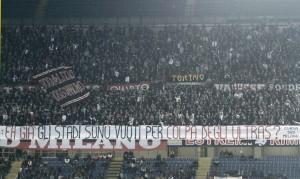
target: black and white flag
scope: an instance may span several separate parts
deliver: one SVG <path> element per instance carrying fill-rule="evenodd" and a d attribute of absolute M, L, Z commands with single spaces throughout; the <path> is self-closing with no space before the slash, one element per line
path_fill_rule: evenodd
<path fill-rule="evenodd" d="M 82 100 L 86 98 L 90 95 L 90 93 L 86 88 L 75 76 L 73 71 L 71 67 L 61 66 L 63 67 L 54 68 L 33 76 L 33 79 L 38 81 L 38 82 L 47 92 L 49 94 L 63 107 L 64 107 Z"/>

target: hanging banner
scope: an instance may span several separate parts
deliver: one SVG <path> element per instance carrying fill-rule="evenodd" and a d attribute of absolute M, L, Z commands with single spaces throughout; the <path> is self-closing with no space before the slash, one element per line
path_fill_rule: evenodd
<path fill-rule="evenodd" d="M 246 91 L 244 90 L 256 91 L 264 89 L 267 90 L 284 91 L 295 91 L 299 92 L 300 90 L 300 84 L 259 84 L 241 83 L 235 83 L 233 84 L 214 84 L 214 86 L 217 90 L 224 91 Z"/>
<path fill-rule="evenodd" d="M 38 81 L 38 82 L 47 92 L 49 94 L 59 103 L 60 103 L 62 107 L 75 103 L 88 97 L 90 94 L 88 90 L 85 87 L 75 76 L 71 67 L 67 67 L 63 66 L 64 67 L 60 67 L 45 71 L 45 72 L 33 76 L 33 79 Z"/>
<path fill-rule="evenodd" d="M 204 74 L 200 73 L 197 73 L 193 74 L 175 74 L 170 76 L 169 82 L 204 82 L 206 79 Z"/>
<path fill-rule="evenodd" d="M 54 139 L 32 140 L 34 139 L 28 140 L 6 140 L 0 139 L 0 147 L 10 148 L 29 149 L 36 150 L 34 149 L 43 150 L 99 150 L 103 151 L 108 150 L 115 150 L 113 151 L 119 150 L 124 151 L 133 150 L 137 151 L 148 150 L 165 150 L 167 147 L 167 142 L 159 140 L 139 140 L 139 141 L 124 139 L 113 140 L 99 139 L 96 140 L 82 139 L 71 140 L 67 139 Z"/>
<path fill-rule="evenodd" d="M 67 148 L 74 145 L 76 149 L 98 149 L 105 148 L 110 149 L 120 148 L 119 146 L 125 146 L 129 149 L 135 149 L 139 146 L 145 149 L 153 149 L 159 147 L 163 141 L 169 141 L 168 145 L 202 146 L 200 145 L 217 146 L 279 146 L 300 146 L 300 126 L 275 126 L 257 125 L 225 126 L 171 126 L 149 125 L 134 126 L 108 125 L 68 125 L 64 126 L 47 125 L 43 126 L 0 126 L 0 147 L 46 148 L 57 149 Z"/>
<path fill-rule="evenodd" d="M 119 84 L 109 85 L 107 86 L 107 90 L 126 91 L 131 90 L 149 90 L 150 86 L 150 84 L 148 83 L 128 83 L 126 84 Z"/>
<path fill-rule="evenodd" d="M 44 126 L 0 126 L 0 139 L 17 139 L 21 140 L 34 139 L 104 139 L 111 140 L 122 139 L 139 140 L 143 139 L 148 140 L 276 140 L 287 140 L 285 139 L 294 140 L 300 140 L 300 126 L 261 125 L 243 125 L 235 126 L 237 125 L 227 126 L 172 126 L 150 125 L 133 126 L 123 125 L 68 125 L 64 126 L 46 125 Z"/>
<path fill-rule="evenodd" d="M 295 146 L 299 147 L 300 145 L 300 140 L 298 139 L 282 139 L 264 140 L 265 139 L 259 140 L 261 139 L 255 140 L 232 140 L 223 139 L 219 140 L 185 140 L 181 142 L 183 142 L 181 145 L 193 147 L 196 146 L 236 146 L 245 147 L 254 146 L 258 147 L 269 146 Z M 172 144 L 171 144 L 171 146 L 176 146 Z"/>

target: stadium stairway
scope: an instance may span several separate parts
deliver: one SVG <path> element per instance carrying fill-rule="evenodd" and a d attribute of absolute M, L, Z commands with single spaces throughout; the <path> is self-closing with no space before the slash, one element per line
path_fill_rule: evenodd
<path fill-rule="evenodd" d="M 207 179 L 207 175 L 209 172 L 212 160 L 212 158 L 206 157 L 200 157 L 198 160 L 198 168 L 196 174 L 196 179 Z"/>
<path fill-rule="evenodd" d="M 123 158 L 119 157 L 115 158 L 113 158 L 109 165 L 108 169 L 106 173 L 106 177 L 104 178 L 109 179 L 118 179 L 120 173 L 123 165 Z"/>
<path fill-rule="evenodd" d="M 16 179 L 17 176 L 19 171 L 20 171 L 21 165 L 22 165 L 22 161 L 15 161 L 13 162 L 12 162 L 10 170 L 8 174 L 5 178 L 6 179 Z"/>

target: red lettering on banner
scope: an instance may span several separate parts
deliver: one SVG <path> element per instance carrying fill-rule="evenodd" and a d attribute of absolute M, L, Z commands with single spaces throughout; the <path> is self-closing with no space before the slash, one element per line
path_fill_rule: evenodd
<path fill-rule="evenodd" d="M 120 84 L 110 85 L 106 88 L 109 90 L 118 90 L 122 91 L 131 90 L 148 90 L 150 87 L 149 83 L 133 84 L 135 83 L 129 83 L 127 84 Z"/>
<path fill-rule="evenodd" d="M 185 143 L 186 141 L 186 145 L 194 145 L 195 144 L 195 140 L 186 140 Z"/>
<path fill-rule="evenodd" d="M 167 143 L 166 141 L 156 140 L 141 140 L 137 141 L 125 140 L 118 140 L 112 141 L 103 139 L 93 140 L 95 142 L 87 142 L 83 140 L 69 140 L 65 139 L 61 140 L 32 140 L 28 141 L 28 140 L 24 141 L 16 140 L 9 140 L 0 140 L 0 146 L 11 147 L 23 149 L 30 149 L 49 150 L 70 149 L 83 150 L 87 150 L 85 149 L 92 150 L 155 150 L 166 149 Z"/>
<path fill-rule="evenodd" d="M 202 139 L 198 140 L 195 140 L 195 143 L 198 145 L 203 145 L 205 142 L 205 140 L 200 140 Z"/>

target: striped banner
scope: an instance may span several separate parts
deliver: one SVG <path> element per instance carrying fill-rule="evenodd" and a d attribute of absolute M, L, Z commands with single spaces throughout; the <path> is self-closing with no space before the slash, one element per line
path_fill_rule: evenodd
<path fill-rule="evenodd" d="M 71 67 L 67 67 L 63 66 L 62 67 L 54 68 L 33 76 L 33 79 L 37 81 L 46 91 L 49 94 L 63 107 L 64 107 L 82 100 L 86 98 L 90 95 L 90 93 L 86 88 L 75 76 L 73 71 Z"/>

